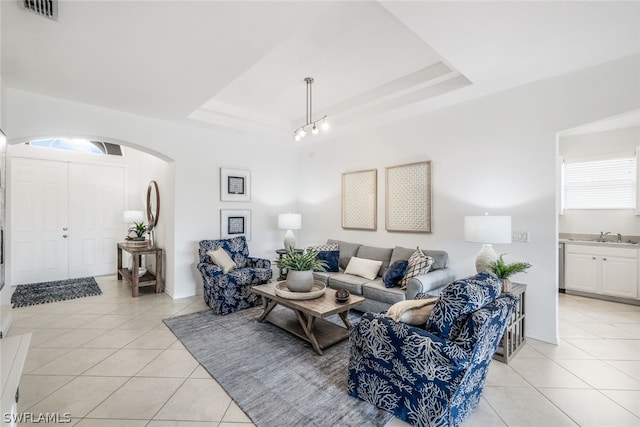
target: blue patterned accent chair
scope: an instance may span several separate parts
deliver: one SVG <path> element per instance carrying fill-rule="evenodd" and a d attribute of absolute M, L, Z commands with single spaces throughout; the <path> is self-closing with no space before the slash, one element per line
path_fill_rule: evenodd
<path fill-rule="evenodd" d="M 209 240 L 203 240 L 199 242 L 199 260 L 198 269 L 202 275 L 204 287 L 204 300 L 207 304 L 217 314 L 226 314 L 261 304 L 262 300 L 260 296 L 251 292 L 251 286 L 268 283 L 272 277 L 271 262 L 266 259 L 250 257 L 245 235 L 229 239 Z M 221 246 L 230 256 L 232 260 L 236 263 L 237 267 L 225 275 L 222 269 L 215 264 L 207 254 L 208 251 L 218 249 Z"/>
<path fill-rule="evenodd" d="M 443 290 L 424 329 L 393 321 L 382 314 L 366 313 L 359 324 L 351 330 L 348 388 L 350 395 L 371 403 L 414 426 L 458 426 L 477 408 L 484 385 L 489 364 L 508 323 L 509 317 L 517 302 L 517 297 L 507 293 L 501 294 L 501 281 L 493 273 L 484 272 L 472 277 L 454 281 Z"/>

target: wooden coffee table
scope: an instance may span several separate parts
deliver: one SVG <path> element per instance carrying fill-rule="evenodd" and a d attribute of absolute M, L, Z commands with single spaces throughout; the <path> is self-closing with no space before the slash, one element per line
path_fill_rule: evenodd
<path fill-rule="evenodd" d="M 352 294 L 347 301 L 341 304 L 335 301 L 335 290 L 327 288 L 324 294 L 318 298 L 307 300 L 296 300 L 284 298 L 277 295 L 275 291 L 275 282 L 252 287 L 252 292 L 262 296 L 264 310 L 258 319 L 261 323 L 265 320 L 289 332 L 310 343 L 319 355 L 324 354 L 321 350 L 348 338 L 351 325 L 348 319 L 348 310 L 364 302 L 365 298 Z M 344 323 L 344 327 L 324 319 L 337 313 Z M 278 304 L 289 309 L 272 311 Z"/>

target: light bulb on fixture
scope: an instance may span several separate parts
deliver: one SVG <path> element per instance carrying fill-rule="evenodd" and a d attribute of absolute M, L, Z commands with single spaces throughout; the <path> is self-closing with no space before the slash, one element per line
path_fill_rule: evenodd
<path fill-rule="evenodd" d="M 319 131 L 319 130 L 316 124 L 314 122 L 312 129 L 312 134 L 317 135 Z"/>
<path fill-rule="evenodd" d="M 323 120 L 323 122 L 321 126 L 323 131 L 325 131 L 329 130 L 330 124 L 329 126 L 329 122 L 325 120 Z"/>
<path fill-rule="evenodd" d="M 301 139 L 300 135 L 296 133 L 295 138 L 294 136 L 295 141 L 300 141 Z"/>
<path fill-rule="evenodd" d="M 298 132 L 297 131 L 297 135 L 301 138 L 305 136 L 306 134 L 305 130 L 303 129 L 305 128 L 300 128 Z"/>

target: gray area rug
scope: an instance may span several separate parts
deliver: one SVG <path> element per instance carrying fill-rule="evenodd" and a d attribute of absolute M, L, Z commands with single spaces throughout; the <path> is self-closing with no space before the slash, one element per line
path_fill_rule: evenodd
<path fill-rule="evenodd" d="M 164 320 L 164 322 L 198 361 L 217 381 L 258 427 L 308 426 L 383 426 L 392 416 L 370 404 L 348 396 L 347 388 L 349 344 L 347 340 L 326 349 L 322 356 L 317 355 L 310 344 L 269 323 L 260 323 L 255 320 L 263 310 L 260 306 L 223 316 L 216 315 L 210 310 L 185 315 Z"/>
<path fill-rule="evenodd" d="M 56 281 L 17 285 L 11 298 L 11 302 L 14 308 L 33 305 L 72 299 L 103 294 L 93 276 L 92 277 L 79 278 Z"/>

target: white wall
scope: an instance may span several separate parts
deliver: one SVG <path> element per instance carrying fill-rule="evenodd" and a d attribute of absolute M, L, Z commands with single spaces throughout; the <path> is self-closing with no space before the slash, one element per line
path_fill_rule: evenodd
<path fill-rule="evenodd" d="M 158 242 L 166 251 L 166 292 L 175 298 L 189 296 L 202 291 L 201 278 L 195 267 L 197 263 L 197 242 L 202 239 L 219 237 L 220 224 L 219 215 L 220 208 L 252 209 L 252 240 L 249 244 L 252 255 L 275 258 L 273 250 L 280 247 L 281 231 L 277 229 L 276 214 L 296 209 L 297 170 L 285 167 L 296 162 L 296 153 L 289 145 L 266 145 L 259 137 L 255 137 L 166 122 L 48 97 L 8 88 L 6 106 L 7 128 L 10 143 L 37 136 L 70 134 L 80 136 L 91 136 L 113 139 L 142 150 L 165 156 L 170 162 L 166 175 L 159 180 L 162 202 L 160 223 L 165 234 Z M 252 173 L 252 201 L 248 203 L 219 202 L 219 167 L 248 168 Z"/>
<path fill-rule="evenodd" d="M 587 134 L 568 136 L 560 136 L 559 141 L 559 154 L 565 159 L 580 158 L 603 155 L 624 153 L 634 157 L 636 147 L 640 145 L 640 126 L 627 128 Z M 602 231 L 614 234 L 620 233 L 624 236 L 640 236 L 640 216 L 635 216 L 635 210 L 565 210 L 563 215 L 559 216 L 559 232 L 563 233 L 586 234 L 598 234 Z"/>
<path fill-rule="evenodd" d="M 301 211 L 307 223 L 312 222 L 314 227 L 306 227 L 300 234 L 304 244 L 320 242 L 329 237 L 387 247 L 397 245 L 448 250 L 451 264 L 460 278 L 474 273 L 474 259 L 481 245 L 463 241 L 463 216 L 483 213 L 511 215 L 514 230 L 529 231 L 531 242 L 495 246 L 497 253 L 508 253 L 507 260 L 525 260 L 533 263 L 533 269 L 514 278 L 527 284 L 527 336 L 557 343 L 557 218 L 555 208 L 557 133 L 584 123 L 636 109 L 640 104 L 640 55 L 593 68 L 532 84 L 365 132 L 336 137 L 329 141 L 303 146 L 300 153 L 301 173 Z M 431 159 L 433 172 L 433 217 L 431 234 L 389 233 L 384 230 L 384 167 Z M 378 231 L 341 230 L 340 222 L 340 178 L 344 171 L 378 168 Z"/>

